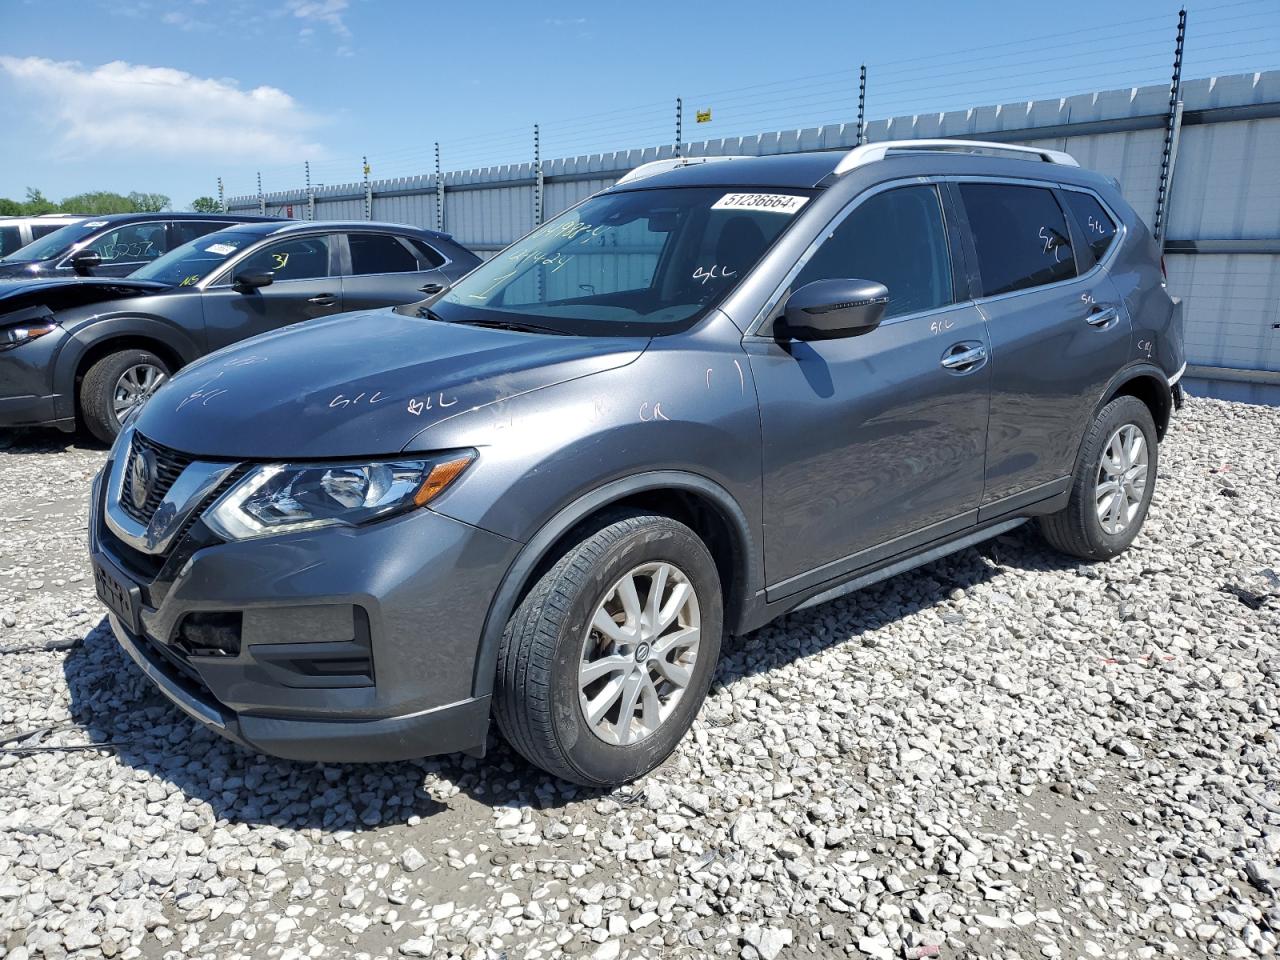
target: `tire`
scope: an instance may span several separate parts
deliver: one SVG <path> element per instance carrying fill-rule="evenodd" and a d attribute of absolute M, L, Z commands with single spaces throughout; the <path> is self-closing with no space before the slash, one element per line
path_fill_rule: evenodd
<path fill-rule="evenodd" d="M 528 761 L 557 777 L 590 787 L 613 787 L 640 777 L 664 761 L 688 731 L 707 693 L 719 655 L 723 618 L 721 586 L 715 563 L 705 545 L 690 528 L 668 517 L 628 511 L 605 518 L 600 527 L 569 548 L 536 583 L 507 623 L 498 657 L 493 710 L 502 736 Z M 641 611 L 665 567 L 670 567 L 660 588 L 664 604 L 660 621 L 674 608 L 685 584 L 692 589 L 693 601 L 685 599 L 671 625 L 657 632 L 651 649 L 645 640 L 643 621 L 625 612 L 623 580 L 630 576 Z M 615 610 L 611 634 L 590 625 L 603 605 Z M 590 659 L 605 671 L 580 690 L 580 668 Z M 586 715 L 588 705 L 598 711 L 616 685 L 621 690 L 595 726 Z M 641 689 L 630 720 L 623 719 L 624 705 L 633 688 Z M 696 653 L 685 648 L 695 616 L 698 630 Z M 658 664 L 660 647 L 675 644 L 665 655 L 673 659 L 665 668 Z M 687 673 L 682 689 L 667 676 Z M 625 633 L 634 643 L 619 644 L 616 637 Z M 652 680 L 652 694 L 645 686 L 644 676 Z M 670 640 L 678 631 L 684 640 Z M 637 622 L 640 632 L 628 633 Z"/>
<path fill-rule="evenodd" d="M 1040 528 L 1047 542 L 1062 552 L 1088 560 L 1106 560 L 1118 555 L 1129 547 L 1139 532 L 1147 514 L 1156 481 L 1159 453 L 1156 429 L 1151 412 L 1141 400 L 1131 396 L 1120 396 L 1108 403 L 1091 424 L 1082 445 L 1067 506 L 1058 513 L 1040 518 Z M 1132 481 L 1120 487 L 1126 497 L 1122 514 L 1119 501 L 1102 498 L 1102 484 L 1125 462 L 1112 456 L 1112 440 L 1126 431 L 1136 431 L 1141 435 L 1146 455 L 1145 471 L 1136 463 L 1119 473 Z M 1108 512 L 1106 523 L 1099 514 L 1100 504 L 1113 506 L 1115 513 Z M 1120 516 L 1126 517 L 1121 528 L 1117 522 Z"/>
<path fill-rule="evenodd" d="M 81 382 L 79 404 L 80 420 L 93 436 L 105 443 L 111 443 L 122 427 L 116 412 L 115 399 L 117 387 L 128 372 L 149 367 L 159 372 L 159 376 L 140 402 L 144 402 L 150 395 L 171 373 L 168 365 L 152 352 L 140 349 L 126 349 L 102 358 L 91 366 Z"/>

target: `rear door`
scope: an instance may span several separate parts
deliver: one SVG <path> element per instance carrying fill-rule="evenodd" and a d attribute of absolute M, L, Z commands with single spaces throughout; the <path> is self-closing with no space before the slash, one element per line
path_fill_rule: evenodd
<path fill-rule="evenodd" d="M 880 327 L 860 336 L 809 342 L 755 338 L 745 340 L 759 399 L 763 447 L 765 562 L 769 599 L 776 599 L 973 525 L 982 490 L 990 382 L 985 322 L 966 294 L 954 231 L 948 226 L 938 185 L 915 182 L 859 197 L 845 218 L 826 234 L 788 285 L 789 291 L 819 279 L 854 278 L 884 282 L 891 297 Z"/>
<path fill-rule="evenodd" d="M 954 184 L 967 221 L 978 306 L 988 321 L 993 355 L 991 412 L 983 511 L 992 515 L 1054 493 L 1058 482 L 1070 475 L 1086 423 L 1107 382 L 1125 364 L 1130 338 L 1130 321 L 1103 268 L 1093 264 L 1087 241 L 1069 226 L 1059 192 L 1046 183 L 966 180 Z"/>
<path fill-rule="evenodd" d="M 248 337 L 299 322 L 330 315 L 342 311 L 343 303 L 333 234 L 309 234 L 274 240 L 258 248 L 217 277 L 203 293 L 205 325 L 209 349 L 213 350 Z M 235 287 L 235 275 L 252 272 L 271 272 L 274 282 L 258 289 L 245 290 Z"/>
<path fill-rule="evenodd" d="M 418 301 L 438 292 L 450 283 L 440 269 L 446 259 L 428 245 L 406 236 L 388 232 L 366 231 L 353 231 L 344 235 L 346 259 L 342 287 L 345 310 L 369 309 Z"/>

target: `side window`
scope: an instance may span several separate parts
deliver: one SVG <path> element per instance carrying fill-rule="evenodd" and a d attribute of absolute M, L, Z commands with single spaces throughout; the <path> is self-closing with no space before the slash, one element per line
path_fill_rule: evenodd
<path fill-rule="evenodd" d="M 18 227 L 0 227 L 0 255 L 7 255 L 18 249 L 22 246 L 20 231 Z"/>
<path fill-rule="evenodd" d="M 225 229 L 233 224 L 226 222 L 207 220 L 200 221 L 177 221 L 173 224 L 174 230 L 174 247 L 186 243 L 215 231 Z"/>
<path fill-rule="evenodd" d="M 1117 232 L 1117 225 L 1099 202 L 1092 195 L 1072 190 L 1066 190 L 1063 194 L 1096 260 L 1101 260 L 1110 246 Z"/>
<path fill-rule="evenodd" d="M 369 233 L 352 233 L 347 235 L 350 247 L 352 275 L 378 274 L 412 272 L 419 270 L 417 256 L 394 235 Z"/>
<path fill-rule="evenodd" d="M 113 230 L 109 230 L 88 244 L 86 248 L 98 253 L 103 263 L 144 263 L 155 259 L 167 252 L 168 243 L 164 221 L 127 224 Z"/>
<path fill-rule="evenodd" d="M 420 269 L 435 269 L 445 264 L 446 258 L 426 242 L 415 238 L 403 237 L 401 239 L 409 244 L 417 254 L 421 264 Z"/>
<path fill-rule="evenodd" d="M 32 240 L 40 238 L 61 228 L 62 225 L 33 225 L 31 229 Z"/>
<path fill-rule="evenodd" d="M 792 284 L 793 290 L 815 280 L 852 278 L 877 281 L 887 286 L 890 300 L 885 312 L 885 318 L 946 306 L 954 301 L 950 258 L 940 199 L 935 187 L 922 185 L 894 189 L 879 193 L 862 202 L 838 225 L 816 251 Z"/>
<path fill-rule="evenodd" d="M 976 250 L 983 296 L 992 296 L 1070 279 L 1077 273 L 1068 230 L 1063 213 L 1051 191 L 1043 188 L 1005 184 L 971 183 L 959 184 Z"/>
<path fill-rule="evenodd" d="M 328 244 L 324 236 L 314 236 L 286 239 L 273 243 L 252 254 L 234 268 L 234 273 L 268 271 L 273 272 L 275 282 L 330 277 Z"/>

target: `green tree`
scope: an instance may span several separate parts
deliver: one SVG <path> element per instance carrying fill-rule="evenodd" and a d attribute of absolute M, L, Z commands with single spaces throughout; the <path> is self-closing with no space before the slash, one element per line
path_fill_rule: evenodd
<path fill-rule="evenodd" d="M 135 191 L 129 194 L 128 198 L 133 204 L 136 212 L 158 212 L 170 208 L 172 202 L 168 196 L 157 193 L 144 193 Z"/>
<path fill-rule="evenodd" d="M 23 205 L 23 214 L 34 215 L 51 212 L 57 212 L 59 208 L 57 204 L 47 199 L 38 188 L 27 187 L 26 192 L 26 201 Z"/>
<path fill-rule="evenodd" d="M 7 198 L 0 198 L 0 216 L 21 216 L 57 212 L 74 214 L 97 215 L 118 213 L 155 212 L 170 209 L 171 201 L 168 196 L 157 193 L 131 192 L 125 195 L 109 191 L 89 191 L 67 197 L 60 203 L 47 199 L 39 188 L 27 187 L 25 201 L 17 201 Z M 216 203 L 207 197 L 199 199 L 215 205 L 211 208 L 216 210 Z"/>
<path fill-rule="evenodd" d="M 191 210 L 195 212 L 210 213 L 216 213 L 221 212 L 221 208 L 217 200 L 209 196 L 202 196 L 194 199 L 190 205 Z"/>
<path fill-rule="evenodd" d="M 131 198 L 117 193 L 106 191 L 91 191 L 64 198 L 60 205 L 62 212 L 95 215 L 138 212 L 138 208 Z"/>

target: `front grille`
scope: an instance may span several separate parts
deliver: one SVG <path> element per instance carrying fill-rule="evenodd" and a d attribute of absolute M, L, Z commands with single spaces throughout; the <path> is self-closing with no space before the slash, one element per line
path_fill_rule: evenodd
<path fill-rule="evenodd" d="M 148 524 L 167 493 L 179 476 L 195 458 L 153 442 L 135 431 L 124 469 L 120 505 L 123 510 L 139 523 Z M 132 494 L 134 460 L 143 450 L 147 450 L 154 456 L 156 463 L 156 475 L 153 479 L 145 501 L 141 508 L 135 505 Z"/>

